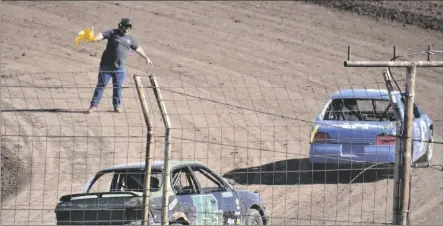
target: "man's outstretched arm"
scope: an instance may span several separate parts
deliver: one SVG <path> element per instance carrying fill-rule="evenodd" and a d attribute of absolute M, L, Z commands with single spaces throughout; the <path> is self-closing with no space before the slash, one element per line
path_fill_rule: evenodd
<path fill-rule="evenodd" d="M 93 41 L 93 42 L 97 42 L 103 40 L 103 39 L 107 39 L 112 35 L 113 31 L 114 30 L 105 30 L 105 31 L 98 33 L 95 37 Z"/>
<path fill-rule="evenodd" d="M 148 64 L 148 65 L 152 65 L 152 63 L 149 58 L 148 58 L 146 54 L 142 48 L 142 47 L 139 46 L 135 51 L 141 56 L 146 59 L 146 60 Z"/>

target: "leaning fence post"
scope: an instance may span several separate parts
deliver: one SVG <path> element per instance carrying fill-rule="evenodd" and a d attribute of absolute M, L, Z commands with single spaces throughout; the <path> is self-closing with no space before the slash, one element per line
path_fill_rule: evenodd
<path fill-rule="evenodd" d="M 168 189 L 170 186 L 170 169 L 169 164 L 171 147 L 170 149 L 171 140 L 170 125 L 170 120 L 157 82 L 156 78 L 152 75 L 149 76 L 151 84 L 154 88 L 154 92 L 161 114 L 164 123 L 165 129 L 165 135 L 164 170 L 163 185 L 162 208 L 162 225 L 168 225 L 168 207 L 169 202 Z"/>
<path fill-rule="evenodd" d="M 145 186 L 143 200 L 143 225 L 148 225 L 149 211 L 150 189 L 150 177 L 152 165 L 152 160 L 151 155 L 153 135 L 152 129 L 152 125 L 150 119 L 150 115 L 148 106 L 146 102 L 145 96 L 143 90 L 143 85 L 139 76 L 135 74 L 134 76 L 133 76 L 137 87 L 137 91 L 139 98 L 140 103 L 142 107 L 145 123 L 147 127 L 147 139 L 145 163 L 144 172 L 145 170 Z"/>

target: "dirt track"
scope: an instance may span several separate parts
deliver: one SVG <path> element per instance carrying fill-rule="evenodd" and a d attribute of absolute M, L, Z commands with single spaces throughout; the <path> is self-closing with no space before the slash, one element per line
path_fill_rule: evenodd
<path fill-rule="evenodd" d="M 192 98 L 184 99 L 183 95 L 164 93 L 166 99 L 177 98 L 167 103 L 173 118 L 173 136 L 186 139 L 175 139 L 173 158 L 198 159 L 222 174 L 241 168 L 252 168 L 277 162 L 274 167 L 264 166 L 268 170 L 282 170 L 283 160 L 288 159 L 288 169 L 297 170 L 299 165 L 305 162 L 310 124 L 303 121 L 312 121 L 326 95 L 340 88 L 359 87 L 375 88 L 382 87 L 381 69 L 356 69 L 343 67 L 348 44 L 352 46 L 353 59 L 381 60 L 392 58 L 392 45 L 397 45 L 399 53 L 421 51 L 429 45 L 436 49 L 443 49 L 443 33 L 372 20 L 365 17 L 298 2 L 124 2 L 120 3 L 96 2 L 2 2 L 1 68 L 2 86 L 12 86 L 20 80 L 20 86 L 79 85 L 80 89 L 63 89 L 1 88 L 2 109 L 63 109 L 67 112 L 2 112 L 2 134 L 9 135 L 2 144 L 32 169 L 32 174 L 16 196 L 10 196 L 2 204 L 2 224 L 54 224 L 53 209 L 60 195 L 78 191 L 88 178 L 99 168 L 125 162 L 142 161 L 144 136 L 116 139 L 103 136 L 139 136 L 144 133 L 135 89 L 124 89 L 126 114 L 115 115 L 106 111 L 110 108 L 110 91 L 104 97 L 100 113 L 86 116 L 80 112 L 88 107 L 92 89 L 84 87 L 95 85 L 97 66 L 105 43 L 74 46 L 74 38 L 78 31 L 92 25 L 96 31 L 116 26 L 120 17 L 130 15 L 136 23 L 133 32 L 155 65 L 153 71 L 164 86 L 189 88 L 175 90 L 257 110 L 248 111 L 203 101 L 197 102 Z M 274 175 L 274 179 L 262 178 L 253 185 L 237 185 L 244 188 L 260 190 L 271 211 L 274 224 L 353 224 L 383 223 L 391 221 L 392 179 L 352 184 L 352 193 L 347 185 L 333 183 L 334 178 L 327 181 L 309 181 L 310 175 L 296 173 L 290 176 Z M 430 169 L 414 169 L 412 211 L 412 224 L 437 224 L 443 221 L 443 202 L 438 198 L 443 196 L 442 172 Z M 416 102 L 435 119 L 436 140 L 442 141 L 442 69 L 419 68 Z M 139 73 L 146 76 L 146 66 L 137 56 L 131 55 L 128 61 L 129 66 L 128 75 Z M 435 145 L 434 164 L 443 164 L 442 145 Z M 187 144 L 186 138 L 225 144 L 220 145 Z M 161 159 L 161 138 L 157 138 L 155 157 Z M 288 117 L 274 117 L 256 111 L 263 111 Z M 155 124 L 161 127 L 157 112 Z M 130 76 L 127 85 L 134 85 Z M 270 83 L 280 88 L 270 89 Z M 232 145 L 250 148 L 231 148 Z M 219 127 L 223 127 L 223 138 Z M 15 133 L 26 137 L 21 139 Z M 191 151 L 181 152 L 180 148 Z"/>

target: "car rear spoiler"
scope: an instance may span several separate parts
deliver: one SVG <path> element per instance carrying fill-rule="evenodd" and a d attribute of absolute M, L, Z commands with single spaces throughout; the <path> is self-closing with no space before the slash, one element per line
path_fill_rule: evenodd
<path fill-rule="evenodd" d="M 63 196 L 58 200 L 62 202 L 71 200 L 71 198 L 85 196 L 97 196 L 97 198 L 102 198 L 103 195 L 106 195 L 110 194 L 115 195 L 119 195 L 126 194 L 134 196 L 132 197 L 137 197 L 140 195 L 136 193 L 131 191 L 119 191 L 115 192 L 105 192 L 87 193 L 82 193 L 66 195 Z"/>

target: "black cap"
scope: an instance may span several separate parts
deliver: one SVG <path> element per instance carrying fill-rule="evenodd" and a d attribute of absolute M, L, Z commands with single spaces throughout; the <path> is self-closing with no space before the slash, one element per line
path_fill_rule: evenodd
<path fill-rule="evenodd" d="M 131 19 L 127 18 L 122 18 L 118 26 L 120 28 L 124 27 L 128 27 L 132 29 L 132 23 Z"/>

